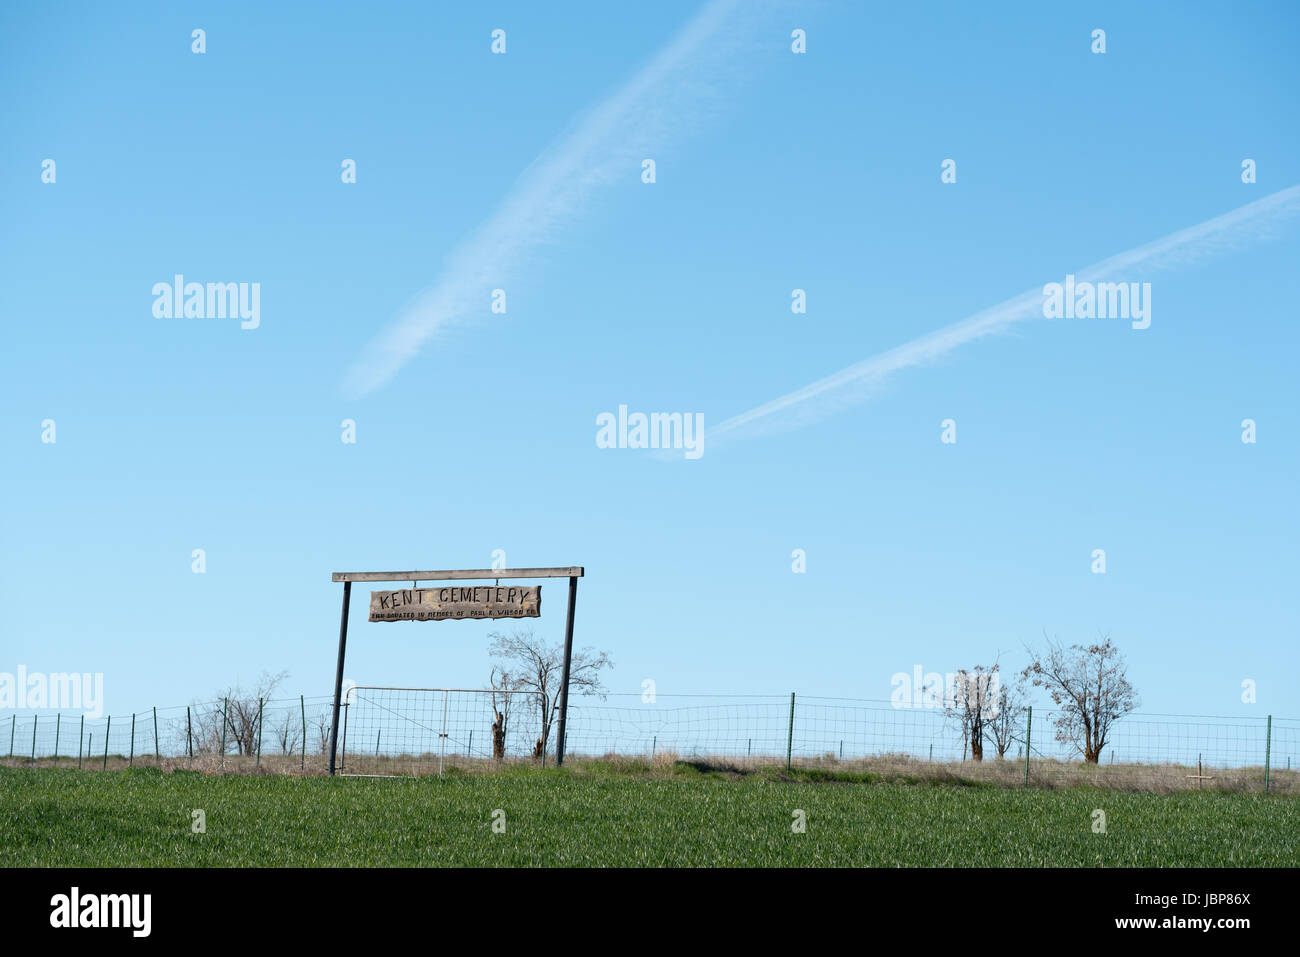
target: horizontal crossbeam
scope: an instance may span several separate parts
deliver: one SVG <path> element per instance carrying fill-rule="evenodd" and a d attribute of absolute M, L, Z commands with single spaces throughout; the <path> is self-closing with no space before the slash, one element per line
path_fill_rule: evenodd
<path fill-rule="evenodd" d="M 369 572 L 334 572 L 331 577 L 333 582 L 439 581 L 452 580 L 562 578 L 584 577 L 584 568 L 580 566 L 565 567 L 498 569 L 424 570 Z"/>

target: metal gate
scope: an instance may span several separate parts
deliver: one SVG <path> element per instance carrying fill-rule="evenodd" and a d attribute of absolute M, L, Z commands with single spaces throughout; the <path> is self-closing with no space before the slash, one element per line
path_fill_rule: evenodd
<path fill-rule="evenodd" d="M 343 702 L 340 773 L 352 776 L 395 776 L 442 773 L 449 767 L 484 770 L 504 764 L 532 763 L 545 767 L 550 746 L 543 725 L 544 696 L 540 692 L 491 689 L 415 688 L 358 686 L 349 689 Z"/>

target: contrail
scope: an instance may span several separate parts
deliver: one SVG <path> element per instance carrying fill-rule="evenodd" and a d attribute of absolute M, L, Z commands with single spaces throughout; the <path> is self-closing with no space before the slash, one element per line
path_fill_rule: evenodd
<path fill-rule="evenodd" d="M 707 439 L 715 441 L 729 433 L 756 432 L 775 415 L 783 425 L 802 424 L 822 418 L 843 407 L 860 401 L 895 371 L 935 359 L 965 343 L 998 332 L 1019 321 L 1043 317 L 1043 292 L 1039 286 L 969 317 L 864 360 L 792 392 L 723 421 L 706 432 Z M 1079 281 L 1115 280 L 1125 270 L 1149 270 L 1174 268 L 1267 236 L 1269 227 L 1300 211 L 1300 185 L 1296 185 L 1207 221 L 1101 261 L 1076 272 Z"/>
<path fill-rule="evenodd" d="M 490 289 L 503 286 L 511 271 L 584 207 L 597 187 L 640 176 L 642 159 L 660 155 L 668 135 L 680 128 L 699 121 L 709 105 L 717 99 L 727 66 L 743 46 L 745 33 L 734 20 L 741 0 L 712 0 L 627 84 L 578 120 L 526 168 L 492 216 L 450 254 L 438 279 L 399 313 L 397 318 L 367 345 L 346 373 L 343 390 L 355 398 L 387 384 L 436 332 L 471 315 L 488 315 Z"/>

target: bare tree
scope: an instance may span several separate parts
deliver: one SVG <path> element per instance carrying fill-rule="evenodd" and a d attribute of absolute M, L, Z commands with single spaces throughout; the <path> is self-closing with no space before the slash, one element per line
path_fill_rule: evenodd
<path fill-rule="evenodd" d="M 192 708 L 192 748 L 195 753 L 215 753 L 219 749 L 222 738 L 222 726 L 224 722 L 224 701 L 206 703 L 193 703 Z"/>
<path fill-rule="evenodd" d="M 1020 681 L 1012 685 L 1000 684 L 996 697 L 996 707 L 985 728 L 991 736 L 999 759 L 1004 758 L 1012 743 L 1016 740 L 1026 710 L 1024 685 Z"/>
<path fill-rule="evenodd" d="M 327 753 L 329 749 L 332 725 L 332 714 L 331 710 L 323 708 L 318 710 L 313 721 L 312 727 L 319 746 L 319 750 L 321 754 Z"/>
<path fill-rule="evenodd" d="M 1067 648 L 1049 638 L 1044 655 L 1035 654 L 1021 675 L 1034 685 L 1045 688 L 1060 710 L 1056 719 L 1056 740 L 1073 745 L 1088 763 L 1098 763 L 1114 721 L 1136 709 L 1140 703 L 1136 691 L 1127 679 L 1125 660 L 1108 636 L 1103 633 L 1101 642 L 1088 645 L 1074 644 Z"/>
<path fill-rule="evenodd" d="M 262 673 L 253 689 L 246 691 L 237 683 L 218 694 L 219 700 L 195 707 L 194 725 L 195 751 L 219 752 L 223 740 L 228 749 L 233 742 L 238 754 L 252 754 L 256 748 L 260 703 L 271 697 L 288 675 L 287 670 L 276 674 Z"/>
<path fill-rule="evenodd" d="M 517 690 L 513 681 L 506 669 L 493 666 L 490 678 L 492 712 L 495 719 L 491 727 L 492 741 L 492 757 L 499 762 L 505 758 L 505 750 L 511 700 L 513 696 L 510 692 Z"/>
<path fill-rule="evenodd" d="M 280 719 L 272 724 L 272 730 L 281 753 L 286 754 L 294 753 L 302 742 L 301 714 L 294 714 L 293 709 L 286 709 L 281 714 Z"/>
<path fill-rule="evenodd" d="M 998 705 L 999 665 L 995 662 L 990 668 L 979 664 L 970 670 L 962 669 L 955 673 L 953 685 L 945 701 L 945 709 L 949 717 L 958 722 L 963 734 L 963 740 L 969 744 L 971 759 L 982 762 L 985 731 L 993 719 Z"/>
<path fill-rule="evenodd" d="M 497 632 L 491 634 L 490 655 L 510 663 L 511 682 L 515 690 L 538 692 L 543 748 L 549 744 L 561 692 L 564 652 L 563 644 L 549 645 L 529 631 L 515 631 L 509 635 Z M 607 654 L 589 647 L 580 650 L 574 649 L 571 657 L 569 683 L 571 692 L 583 695 L 595 695 L 603 698 L 607 692 L 600 682 L 600 670 L 614 666 Z"/>

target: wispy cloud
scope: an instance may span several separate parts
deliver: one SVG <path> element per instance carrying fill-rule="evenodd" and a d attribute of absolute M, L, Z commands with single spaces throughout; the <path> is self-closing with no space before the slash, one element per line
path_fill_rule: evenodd
<path fill-rule="evenodd" d="M 1016 322 L 1043 317 L 1043 288 L 1036 287 L 1001 303 L 887 351 L 868 358 L 817 381 L 723 421 L 705 433 L 711 444 L 725 437 L 751 436 L 773 428 L 798 426 L 818 420 L 870 396 L 892 374 L 907 367 L 924 364 L 976 339 L 1003 331 Z M 1096 282 L 1131 277 L 1132 272 L 1177 268 L 1266 237 L 1272 228 L 1300 211 L 1300 184 L 1273 194 L 1212 219 L 1075 271 L 1078 279 Z"/>
<path fill-rule="evenodd" d="M 469 317 L 488 315 L 490 289 L 504 286 L 513 271 L 562 226 L 583 210 L 600 187 L 619 181 L 635 181 L 643 158 L 659 156 L 670 136 L 703 119 L 726 85 L 737 54 L 748 41 L 747 25 L 753 22 L 751 4 L 742 8 L 741 0 L 711 0 L 630 82 L 578 119 L 526 168 L 492 216 L 450 254 L 439 277 L 363 349 L 346 374 L 343 390 L 351 396 L 363 395 L 387 384 L 435 333 Z"/>

